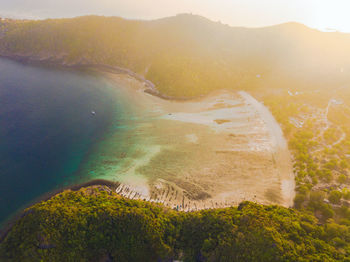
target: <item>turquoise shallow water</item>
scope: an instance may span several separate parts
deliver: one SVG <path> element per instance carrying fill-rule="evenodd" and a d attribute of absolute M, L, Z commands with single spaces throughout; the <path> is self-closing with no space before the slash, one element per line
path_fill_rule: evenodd
<path fill-rule="evenodd" d="M 266 198 L 266 192 L 272 190 L 277 194 L 281 193 L 279 170 L 272 163 L 271 152 L 263 146 L 270 140 L 257 109 L 231 93 L 222 92 L 199 101 L 185 102 L 166 101 L 142 92 L 141 83 L 130 78 L 89 72 L 23 64 L 0 58 L 0 224 L 17 211 L 27 206 L 46 193 L 62 187 L 97 179 L 103 179 L 122 182 L 118 192 L 128 197 L 162 202 L 172 207 L 186 203 L 187 209 L 213 207 L 216 202 L 222 206 L 236 204 L 240 201 L 249 199 L 255 201 L 255 195 L 263 204 Z M 286 166 L 281 170 L 291 174 L 291 167 Z M 246 121 L 247 113 L 251 114 L 253 121 Z M 227 120 L 223 125 L 215 120 Z M 252 164 L 250 159 L 254 159 L 254 169 L 250 168 Z M 263 147 L 263 151 L 253 150 Z M 223 109 L 223 100 L 227 105 Z M 247 150 L 253 145 L 253 149 Z"/>
<path fill-rule="evenodd" d="M 132 118 L 132 110 L 123 96 L 122 92 L 117 93 L 106 79 L 95 73 L 39 66 L 27 65 L 1 58 L 0 63 L 0 223 L 5 221 L 8 217 L 27 205 L 45 193 L 61 187 L 79 182 L 88 179 L 78 174 L 82 164 L 87 159 L 89 154 L 111 129 L 119 129 L 124 130 L 128 127 L 119 126 L 119 119 L 125 119 L 126 115 Z"/>

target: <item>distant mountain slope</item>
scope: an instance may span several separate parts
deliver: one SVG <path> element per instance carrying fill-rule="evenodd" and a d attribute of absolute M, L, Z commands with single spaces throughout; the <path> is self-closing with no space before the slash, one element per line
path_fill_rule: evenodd
<path fill-rule="evenodd" d="M 344 84 L 350 80 L 350 34 L 320 32 L 296 23 L 290 23 L 258 29 L 233 27 L 214 22 L 202 17 L 184 14 L 173 17 L 150 21 L 138 21 L 112 17 L 87 16 L 70 19 L 53 19 L 38 21 L 6 20 L 0 21 L 0 55 L 9 56 L 29 57 L 33 60 L 46 60 L 71 65 L 98 63 L 128 68 L 142 75 L 156 84 L 161 92 L 174 96 L 193 96 L 209 92 L 218 88 L 252 89 L 266 86 L 291 88 L 296 87 L 321 88 Z"/>

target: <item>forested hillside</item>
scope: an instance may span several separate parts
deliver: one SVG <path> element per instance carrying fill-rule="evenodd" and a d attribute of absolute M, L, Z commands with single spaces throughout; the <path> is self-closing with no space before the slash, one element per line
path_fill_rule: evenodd
<path fill-rule="evenodd" d="M 0 244 L 0 261 L 7 261 L 171 261 L 175 259 L 186 261 L 348 261 L 350 234 L 348 226 L 334 223 L 330 221 L 324 224 L 319 224 L 314 216 L 291 209 L 274 206 L 264 206 L 248 202 L 241 203 L 238 207 L 208 210 L 187 213 L 175 211 L 158 204 L 122 198 L 107 187 L 95 186 L 80 189 L 79 191 L 66 191 L 45 202 L 41 202 L 26 210 L 21 219 L 15 223 L 14 227 Z"/>
<path fill-rule="evenodd" d="M 70 19 L 54 19 L 34 21 L 24 20 L 0 20 L 0 55 L 35 60 L 41 60 L 69 65 L 94 64 L 103 64 L 131 69 L 156 84 L 159 91 L 170 96 L 194 96 L 207 93 L 216 89 L 254 89 L 267 87 L 280 88 L 328 88 L 350 81 L 350 34 L 320 32 L 295 23 L 291 23 L 257 29 L 232 27 L 197 16 L 189 15 L 179 15 L 174 17 L 151 21 L 139 21 L 110 17 L 89 16 Z"/>

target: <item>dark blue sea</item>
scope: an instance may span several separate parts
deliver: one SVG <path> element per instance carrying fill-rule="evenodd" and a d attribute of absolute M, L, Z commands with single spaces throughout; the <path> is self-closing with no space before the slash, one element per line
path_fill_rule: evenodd
<path fill-rule="evenodd" d="M 50 191 L 80 181 L 76 175 L 82 162 L 92 148 L 108 131 L 113 121 L 118 115 L 118 100 L 108 87 L 105 80 L 96 73 L 66 69 L 31 65 L 0 58 L 0 223 L 4 222 L 7 218 L 28 205 L 37 198 Z"/>

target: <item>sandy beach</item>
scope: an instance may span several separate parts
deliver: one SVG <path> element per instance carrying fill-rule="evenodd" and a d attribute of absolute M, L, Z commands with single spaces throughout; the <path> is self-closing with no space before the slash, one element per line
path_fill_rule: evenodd
<path fill-rule="evenodd" d="M 279 204 L 287 207 L 292 206 L 294 195 L 294 178 L 289 150 L 281 129 L 267 108 L 246 92 L 220 91 L 199 99 L 188 101 L 177 101 L 167 100 L 145 93 L 145 84 L 126 75 L 106 73 L 107 77 L 120 92 L 121 88 L 136 109 L 134 116 L 125 122 L 134 127 L 124 134 L 112 134 L 99 149 L 100 157 L 85 169 L 93 179 L 105 179 L 121 183 L 116 192 L 129 198 L 160 202 L 170 207 L 185 211 L 232 206 L 246 200 L 266 204 Z M 123 152 L 113 144 L 122 139 L 133 139 L 127 151 Z"/>

